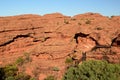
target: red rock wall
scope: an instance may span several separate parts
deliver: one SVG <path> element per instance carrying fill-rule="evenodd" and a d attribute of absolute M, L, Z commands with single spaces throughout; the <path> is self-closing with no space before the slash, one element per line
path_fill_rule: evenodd
<path fill-rule="evenodd" d="M 46 74 L 50 73 L 52 74 L 56 74 L 55 72 L 51 72 L 49 69 L 50 67 L 57 66 L 60 68 L 59 76 L 58 77 L 62 76 L 63 71 L 64 73 L 65 65 L 65 61 L 66 57 L 70 56 L 73 57 L 72 55 L 76 55 L 75 59 L 79 60 L 83 57 L 82 53 L 86 53 L 86 59 L 88 60 L 93 59 L 106 60 L 113 63 L 120 63 L 120 16 L 115 16 L 111 18 L 94 13 L 89 13 L 77 15 L 73 17 L 66 16 L 62 16 L 64 15 L 57 13 L 53 13 L 55 14 L 48 14 L 43 16 L 35 15 L 24 15 L 8 17 L 0 17 L 0 64 L 6 64 L 15 61 L 18 57 L 24 55 L 22 54 L 26 52 L 31 53 L 32 61 L 33 59 L 32 64 L 34 65 L 41 66 L 40 69 L 44 71 L 43 73 Z M 47 69 L 46 72 L 41 68 L 43 68 Z"/>

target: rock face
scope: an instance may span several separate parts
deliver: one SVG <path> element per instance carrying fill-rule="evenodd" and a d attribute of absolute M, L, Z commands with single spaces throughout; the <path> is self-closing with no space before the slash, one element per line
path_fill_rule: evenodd
<path fill-rule="evenodd" d="M 19 56 L 23 56 L 24 52 L 30 53 L 31 59 L 32 57 L 32 62 L 28 64 L 27 64 L 30 68 L 34 68 L 33 71 L 37 68 L 38 66 L 39 70 L 37 70 L 39 74 L 37 75 L 47 75 L 51 74 L 53 75 L 57 75 L 58 78 L 61 78 L 66 66 L 65 61 L 65 60 L 68 56 L 72 57 L 72 55 L 76 55 L 75 59 L 79 60 L 83 57 L 83 53 L 85 53 L 86 59 L 87 60 L 91 59 L 95 59 L 106 60 L 113 63 L 120 63 L 120 16 L 116 16 L 109 18 L 96 13 L 92 13 L 80 14 L 73 17 L 65 16 L 59 13 L 54 13 L 52 14 L 47 14 L 43 16 L 37 15 L 23 15 L 7 17 L 0 17 L 0 61 L 1 65 L 7 64 L 15 61 Z M 52 70 L 53 67 L 58 67 L 60 70 L 57 72 Z"/>

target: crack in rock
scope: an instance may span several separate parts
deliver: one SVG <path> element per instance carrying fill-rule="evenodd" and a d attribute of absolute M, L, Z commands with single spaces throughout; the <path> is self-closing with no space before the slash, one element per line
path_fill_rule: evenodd
<path fill-rule="evenodd" d="M 27 37 L 31 37 L 30 34 L 23 35 L 21 34 L 19 35 L 18 35 L 14 37 L 10 40 L 0 45 L 0 47 L 5 46 L 15 41 L 15 39 L 21 38 L 22 37 L 26 38 Z"/>
<path fill-rule="evenodd" d="M 75 38 L 77 45 L 78 43 L 78 37 L 85 37 L 89 36 L 89 34 L 85 34 L 80 32 L 81 33 L 76 33 L 74 37 L 74 40 Z"/>
<path fill-rule="evenodd" d="M 87 38 L 93 41 L 93 42 L 95 42 L 95 45 L 93 47 L 91 47 L 91 49 L 88 51 L 87 52 L 90 52 L 95 50 L 99 48 L 111 48 L 111 45 L 110 46 L 106 46 L 106 45 L 101 45 L 98 43 L 99 42 L 89 35 L 89 34 L 85 34 L 80 32 L 80 33 L 77 33 L 75 34 L 74 38 L 75 39 L 78 47 L 79 42 L 78 39 L 79 37 L 88 39 Z M 119 44 L 119 42 L 118 43 Z M 86 43 L 87 43 L 87 42 Z M 88 44 L 87 45 L 88 45 Z M 77 47 L 76 47 L 77 48 Z M 87 48 L 87 47 L 86 48 Z M 86 51 L 85 52 L 86 52 Z"/>
<path fill-rule="evenodd" d="M 113 39 L 112 42 L 111 46 L 120 46 L 120 35 L 119 35 Z"/>

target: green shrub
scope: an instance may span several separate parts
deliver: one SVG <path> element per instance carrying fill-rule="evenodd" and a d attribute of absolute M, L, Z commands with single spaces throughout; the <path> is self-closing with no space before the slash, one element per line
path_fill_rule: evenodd
<path fill-rule="evenodd" d="M 52 71 L 59 71 L 59 69 L 60 68 L 56 67 L 51 68 L 54 70 Z"/>
<path fill-rule="evenodd" d="M 15 80 L 30 80 L 30 76 L 23 73 L 19 73 L 19 74 L 15 76 Z"/>
<path fill-rule="evenodd" d="M 69 24 L 69 20 L 68 22 L 65 18 L 64 21 L 64 23 L 67 24 Z"/>
<path fill-rule="evenodd" d="M 65 74 L 63 78 L 63 80 L 120 80 L 120 65 L 114 64 L 109 64 L 108 62 L 104 61 L 95 61 L 91 60 L 89 61 L 85 61 L 81 64 L 75 67 L 70 67 Z"/>
<path fill-rule="evenodd" d="M 112 15 L 111 18 L 112 18 L 116 16 Z"/>
<path fill-rule="evenodd" d="M 57 79 L 53 76 L 48 76 L 48 77 L 43 80 L 55 80 Z"/>
<path fill-rule="evenodd" d="M 12 76 L 8 77 L 4 80 L 14 80 L 16 79 Z"/>
<path fill-rule="evenodd" d="M 16 64 L 19 65 L 23 65 L 25 63 L 31 62 L 32 60 L 30 57 L 30 53 L 25 52 L 23 57 L 18 57 L 17 61 L 16 59 Z"/>
<path fill-rule="evenodd" d="M 24 57 L 20 57 L 16 60 L 16 64 L 19 65 L 24 65 L 22 64 L 26 61 L 22 58 Z"/>
<path fill-rule="evenodd" d="M 4 79 L 5 71 L 4 73 L 4 68 L 0 67 L 0 80 L 3 80 Z"/>
<path fill-rule="evenodd" d="M 89 24 L 91 24 L 91 22 L 92 21 L 88 20 L 84 23 Z"/>
<path fill-rule="evenodd" d="M 30 80 L 37 80 L 34 78 L 30 78 Z"/>
<path fill-rule="evenodd" d="M 0 80 L 10 80 L 14 78 L 15 75 L 16 77 L 18 69 L 16 65 L 7 65 L 7 66 L 0 68 Z"/>
<path fill-rule="evenodd" d="M 14 76 L 18 74 L 17 73 L 18 69 L 16 65 L 8 65 L 4 67 L 4 71 L 5 75 L 6 78 L 10 76 Z"/>
<path fill-rule="evenodd" d="M 68 64 L 73 62 L 73 59 L 70 57 L 66 58 L 66 59 L 65 63 Z"/>
<path fill-rule="evenodd" d="M 30 78 L 32 77 L 26 74 L 21 72 L 20 73 L 17 66 L 15 65 L 8 65 L 4 67 L 1 67 L 0 70 L 0 80 L 33 80 Z"/>
<path fill-rule="evenodd" d="M 31 62 L 32 60 L 30 56 L 30 53 L 26 52 L 24 53 L 25 61 L 26 62 Z"/>

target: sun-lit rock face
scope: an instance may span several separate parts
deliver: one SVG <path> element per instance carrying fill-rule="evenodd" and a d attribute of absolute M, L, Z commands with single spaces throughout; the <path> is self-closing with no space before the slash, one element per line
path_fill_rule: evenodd
<path fill-rule="evenodd" d="M 30 57 L 32 58 L 31 66 L 30 64 L 26 64 L 26 66 L 29 66 L 29 70 L 34 70 L 36 66 L 40 69 L 36 70 L 41 73 L 40 76 L 43 75 L 54 74 L 59 76 L 56 77 L 60 78 L 64 72 L 66 66 L 65 64 L 65 60 L 68 56 L 75 55 L 78 60 L 82 58 L 84 52 L 85 54 L 86 52 L 86 58 L 87 60 L 92 59 L 107 59 L 107 61 L 115 63 L 120 63 L 120 16 L 116 16 L 109 18 L 96 13 L 89 13 L 76 15 L 73 17 L 65 16 L 59 13 L 55 13 L 53 14 L 47 14 L 42 16 L 38 15 L 31 15 L 33 14 L 25 15 L 12 16 L 6 17 L 0 17 L 0 65 L 2 65 L 13 62 L 20 56 L 23 56 L 25 52 L 30 53 Z M 57 72 L 51 71 L 52 66 L 53 67 L 55 66 L 59 67 L 60 71 Z M 33 74 L 28 71 L 30 75 Z M 104 58 L 105 55 L 108 58 Z"/>

